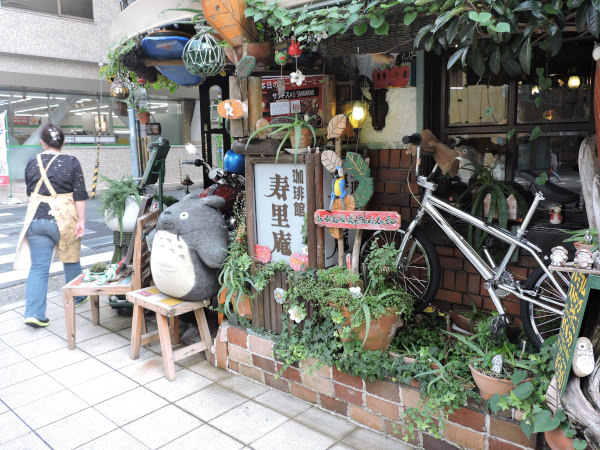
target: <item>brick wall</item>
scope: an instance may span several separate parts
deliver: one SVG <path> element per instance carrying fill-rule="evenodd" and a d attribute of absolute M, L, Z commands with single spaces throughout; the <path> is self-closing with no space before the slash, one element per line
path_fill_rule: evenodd
<path fill-rule="evenodd" d="M 408 224 L 414 216 L 419 205 L 411 195 L 410 190 L 418 196 L 419 188 L 415 181 L 414 168 L 410 170 L 414 157 L 409 156 L 404 149 L 393 149 L 389 150 L 369 150 L 370 164 L 375 181 L 374 194 L 368 209 L 379 210 L 391 210 L 400 212 L 403 224 Z M 478 308 L 491 311 L 495 309 L 483 285 L 482 279 L 472 265 L 467 261 L 459 250 L 443 236 L 443 234 L 434 223 L 431 230 L 435 230 L 434 241 L 446 241 L 449 245 L 442 244 L 436 246 L 442 269 L 442 277 L 440 283 L 440 288 L 435 299 L 435 304 L 443 309 L 451 309 L 463 307 L 471 308 L 471 299 Z M 529 257 L 520 257 L 517 265 L 509 265 L 508 269 L 518 280 L 525 281 L 533 266 Z M 508 313 L 519 317 L 519 303 L 505 298 L 504 306 Z"/>
<path fill-rule="evenodd" d="M 213 364 L 225 370 L 235 372 L 315 405 L 379 432 L 401 439 L 406 435 L 405 426 L 402 421 L 404 408 L 418 405 L 420 392 L 411 387 L 387 381 L 377 381 L 369 382 L 327 366 L 311 370 L 317 361 L 307 360 L 298 366 L 289 366 L 280 378 L 278 374 L 283 364 L 275 358 L 272 351 L 273 342 L 267 338 L 249 333 L 244 329 L 224 322 L 218 330 L 211 358 Z M 530 439 L 523 434 L 517 421 L 513 420 L 508 411 L 504 416 L 492 415 L 475 404 L 470 404 L 450 415 L 441 440 L 424 433 L 417 433 L 411 443 L 429 449 L 448 449 L 461 448 L 499 450 L 513 450 L 536 447 L 536 434 Z"/>

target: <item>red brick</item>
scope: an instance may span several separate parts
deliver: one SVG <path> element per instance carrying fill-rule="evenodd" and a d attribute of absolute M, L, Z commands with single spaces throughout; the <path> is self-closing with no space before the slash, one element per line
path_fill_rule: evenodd
<path fill-rule="evenodd" d="M 440 256 L 440 264 L 443 269 L 463 270 L 463 259 L 452 257 Z"/>
<path fill-rule="evenodd" d="M 330 366 L 320 364 L 319 360 L 314 358 L 306 358 L 305 360 L 301 361 L 300 366 L 302 373 L 308 374 L 314 376 L 318 376 L 324 378 L 331 378 L 331 370 Z"/>
<path fill-rule="evenodd" d="M 229 359 L 238 362 L 248 365 L 252 365 L 252 360 L 250 352 L 239 347 L 234 345 L 229 345 Z"/>
<path fill-rule="evenodd" d="M 384 419 L 385 433 L 389 435 L 405 441 L 415 446 L 419 446 L 419 441 L 417 433 L 415 429 L 414 438 L 410 439 L 410 434 L 407 429 L 406 425 L 402 423 L 392 421 L 388 419 Z"/>
<path fill-rule="evenodd" d="M 459 424 L 463 426 L 468 427 L 481 432 L 485 431 L 485 414 L 466 408 L 460 408 L 450 415 L 449 414 L 448 421 Z"/>
<path fill-rule="evenodd" d="M 247 338 L 248 336 L 246 331 L 238 327 L 232 326 L 227 327 L 227 341 L 232 344 L 236 345 L 245 349 L 247 348 Z"/>
<path fill-rule="evenodd" d="M 271 373 L 275 373 L 275 362 L 272 360 L 263 357 L 256 354 L 254 354 L 253 356 L 252 354 L 253 365 L 267 372 Z"/>
<path fill-rule="evenodd" d="M 386 183 L 385 181 L 385 192 L 387 193 L 391 193 L 398 194 L 402 192 L 403 183 L 387 181 Z"/>
<path fill-rule="evenodd" d="M 273 342 L 267 339 L 257 336 L 253 335 L 249 335 L 248 340 L 249 344 L 249 348 L 251 352 L 261 356 L 269 358 L 273 358 L 273 351 L 272 353 Z"/>
<path fill-rule="evenodd" d="M 324 378 L 317 376 L 310 375 L 307 373 L 303 373 L 302 377 L 303 383 L 306 387 L 315 391 L 319 393 L 331 396 L 334 393 L 333 382 L 330 378 Z"/>
<path fill-rule="evenodd" d="M 455 274 L 456 272 L 452 270 L 443 270 L 442 283 L 442 288 L 448 290 L 455 290 Z"/>
<path fill-rule="evenodd" d="M 298 383 L 302 383 L 300 372 L 298 369 L 290 366 L 280 375 L 284 378 Z M 283 366 L 281 363 L 278 363 L 277 366 L 278 373 L 280 373 Z"/>
<path fill-rule="evenodd" d="M 265 384 L 278 390 L 289 394 L 289 381 L 281 378 L 277 378 L 273 375 L 265 372 Z"/>
<path fill-rule="evenodd" d="M 468 284 L 467 291 L 470 293 L 475 294 L 479 294 L 480 292 L 480 288 L 481 278 L 479 275 L 475 275 L 469 274 L 468 277 Z"/>
<path fill-rule="evenodd" d="M 389 163 L 390 167 L 395 168 L 400 168 L 401 166 L 401 154 L 402 150 L 398 149 L 393 149 L 391 150 L 390 151 L 390 158 Z"/>
<path fill-rule="evenodd" d="M 522 450 L 523 448 L 524 447 L 514 445 L 514 444 L 496 439 L 490 437 L 489 439 L 488 437 L 488 450 Z"/>
<path fill-rule="evenodd" d="M 512 266 L 508 266 L 508 271 L 514 275 L 515 275 L 515 279 L 523 281 L 527 279 L 528 275 L 528 268 L 524 267 Z"/>
<path fill-rule="evenodd" d="M 461 427 L 450 422 L 446 422 L 446 426 L 443 432 L 444 438 L 464 448 L 477 449 L 483 449 L 485 445 L 485 435 L 466 428 Z"/>
<path fill-rule="evenodd" d="M 398 403 L 389 402 L 367 394 L 367 408 L 373 412 L 394 420 L 400 420 L 400 409 Z"/>
<path fill-rule="evenodd" d="M 465 292 L 467 288 L 467 275 L 464 271 L 460 271 L 455 273 L 455 289 L 460 292 Z"/>
<path fill-rule="evenodd" d="M 371 150 L 370 152 L 369 150 L 370 165 L 372 168 L 379 167 L 380 163 L 379 162 L 379 150 Z"/>
<path fill-rule="evenodd" d="M 362 378 L 341 372 L 337 368 L 333 367 L 332 369 L 333 379 L 338 382 L 351 386 L 358 389 L 363 389 L 363 382 Z"/>
<path fill-rule="evenodd" d="M 291 394 L 296 397 L 309 402 L 313 403 L 317 403 L 317 393 L 307 388 L 300 384 L 295 383 L 291 383 Z"/>
<path fill-rule="evenodd" d="M 436 252 L 441 256 L 453 256 L 454 254 L 454 250 L 452 247 L 442 246 L 436 246 Z"/>
<path fill-rule="evenodd" d="M 443 289 L 439 289 L 437 293 L 435 298 L 439 300 L 455 303 L 461 304 L 462 302 L 462 293 L 455 291 L 447 290 Z"/>
<path fill-rule="evenodd" d="M 460 448 L 447 442 L 437 439 L 432 436 L 423 433 L 422 436 L 423 444 L 423 448 L 429 450 L 449 450 L 458 449 Z M 479 450 L 481 449 L 476 449 Z"/>
<path fill-rule="evenodd" d="M 348 416 L 348 403 L 320 393 L 320 403 L 322 407 L 329 410 L 337 413 L 341 415 Z"/>
<path fill-rule="evenodd" d="M 335 397 L 339 399 L 355 405 L 363 406 L 363 391 L 356 390 L 346 386 L 338 383 L 334 383 L 334 387 Z"/>
<path fill-rule="evenodd" d="M 389 150 L 380 150 L 379 153 L 379 167 L 384 168 L 390 167 L 389 166 Z"/>
<path fill-rule="evenodd" d="M 523 433 L 519 425 L 515 423 L 495 417 L 490 417 L 490 425 L 489 433 L 493 436 L 521 445 L 535 448 L 535 434 L 530 439 Z"/>
<path fill-rule="evenodd" d="M 222 342 L 218 334 L 215 340 L 215 344 L 216 354 L 215 352 L 217 366 L 224 370 L 227 370 L 228 348 L 227 342 Z"/>
<path fill-rule="evenodd" d="M 390 401 L 395 402 L 400 402 L 399 386 L 398 384 L 380 380 L 376 380 L 371 382 L 365 381 L 365 387 L 367 392 Z"/>
<path fill-rule="evenodd" d="M 411 209 L 409 208 L 401 208 L 400 212 L 402 219 L 402 220 L 404 223 L 408 222 L 412 219 L 413 215 Z"/>
<path fill-rule="evenodd" d="M 372 429 L 379 431 L 383 431 L 384 427 L 383 418 L 364 409 L 359 407 L 350 405 L 349 409 L 350 413 L 350 418 L 358 422 L 363 424 Z"/>
<path fill-rule="evenodd" d="M 464 270 L 467 272 L 474 273 L 479 274 L 473 265 L 466 261 L 465 260 L 464 266 Z M 455 255 L 460 258 L 464 258 L 464 256 L 457 248 L 455 251 Z"/>
<path fill-rule="evenodd" d="M 231 360 L 229 360 L 228 363 L 228 369 L 235 372 L 239 372 L 239 363 L 235 361 Z"/>
<path fill-rule="evenodd" d="M 395 169 L 381 168 L 377 171 L 378 181 L 390 181 L 395 182 L 402 181 L 406 180 L 406 175 L 407 171 L 402 169 Z"/>
<path fill-rule="evenodd" d="M 380 181 L 376 181 L 374 187 L 374 192 L 385 192 L 385 183 Z"/>
<path fill-rule="evenodd" d="M 260 383 L 265 384 L 264 372 L 256 367 L 250 367 L 240 363 L 239 368 L 239 373 Z"/>
<path fill-rule="evenodd" d="M 420 394 L 418 390 L 401 387 L 402 400 L 402 404 L 406 407 L 417 407 L 420 401 Z"/>
<path fill-rule="evenodd" d="M 411 166 L 412 162 L 412 157 L 405 151 L 407 150 L 402 150 L 401 153 L 401 166 L 407 168 L 408 168 Z"/>

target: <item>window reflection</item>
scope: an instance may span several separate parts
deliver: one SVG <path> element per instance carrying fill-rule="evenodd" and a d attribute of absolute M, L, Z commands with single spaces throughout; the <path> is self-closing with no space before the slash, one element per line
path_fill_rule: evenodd
<path fill-rule="evenodd" d="M 495 179 L 500 180 L 505 180 L 506 137 L 498 134 L 483 134 L 479 135 L 467 134 L 460 135 L 450 135 L 450 141 L 456 140 L 460 145 L 454 148 L 460 152 L 460 162 L 458 176 L 462 182 L 468 183 L 470 179 L 474 176 L 474 171 L 477 165 L 489 168 L 492 172 Z"/>
<path fill-rule="evenodd" d="M 490 80 L 479 83 L 477 78 L 473 80 L 462 72 L 450 73 L 449 86 L 449 103 L 448 107 L 449 117 L 449 125 L 462 125 L 507 124 L 507 85 L 498 81 Z"/>

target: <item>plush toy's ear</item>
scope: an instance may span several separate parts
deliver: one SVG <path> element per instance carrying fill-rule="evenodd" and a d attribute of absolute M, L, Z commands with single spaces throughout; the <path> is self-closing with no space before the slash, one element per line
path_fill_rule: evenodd
<path fill-rule="evenodd" d="M 215 209 L 220 209 L 225 203 L 225 199 L 219 196 L 215 195 L 211 196 L 209 196 L 201 199 L 202 203 Z"/>

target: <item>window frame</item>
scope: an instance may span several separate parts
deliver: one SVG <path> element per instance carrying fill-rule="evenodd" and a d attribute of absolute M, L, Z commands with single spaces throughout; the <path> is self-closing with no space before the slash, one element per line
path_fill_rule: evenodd
<path fill-rule="evenodd" d="M 26 8 L 10 5 L 1 4 L 0 8 L 10 9 L 32 14 L 37 14 L 52 17 L 58 17 L 67 19 L 78 20 L 90 23 L 94 23 L 95 21 L 94 0 L 90 0 L 92 8 L 92 18 L 83 17 L 70 15 L 66 14 L 62 14 L 62 6 L 61 4 L 62 0 L 55 0 L 57 4 L 57 14 L 46 12 L 34 10 L 30 10 Z"/>

